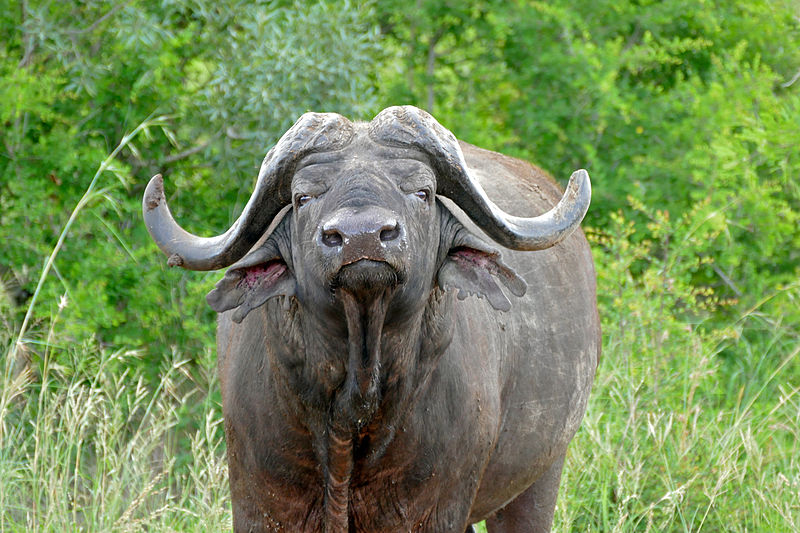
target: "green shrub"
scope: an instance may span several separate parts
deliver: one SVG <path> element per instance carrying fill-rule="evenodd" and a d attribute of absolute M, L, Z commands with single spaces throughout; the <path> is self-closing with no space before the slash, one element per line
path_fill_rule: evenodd
<path fill-rule="evenodd" d="M 220 233 L 233 222 L 249 196 L 259 164 L 271 144 L 303 111 L 324 109 L 362 118 L 374 104 L 370 68 L 379 52 L 368 8 L 335 1 L 298 3 L 226 1 L 109 3 L 94 0 L 86 2 L 0 2 L 0 31 L 9 37 L 0 47 L 0 120 L 5 153 L 0 159 L 0 279 L 10 290 L 18 322 L 26 312 L 44 262 L 97 167 L 125 133 L 156 112 L 169 114 L 159 123 L 125 146 L 99 183 L 93 200 L 75 223 L 41 291 L 43 305 L 34 308 L 28 331 L 32 340 L 45 336 L 48 318 L 63 294 L 72 304 L 63 311 L 64 343 L 93 339 L 106 348 L 144 349 L 141 363 L 155 380 L 161 357 L 176 350 L 191 356 L 212 345 L 215 316 L 203 300 L 219 273 L 197 274 L 168 269 L 141 222 L 141 196 L 148 179 L 158 171 L 166 175 L 167 191 L 176 216 L 188 229 L 204 235 Z"/>
<path fill-rule="evenodd" d="M 646 212 L 634 202 L 634 210 L 649 220 L 647 240 L 636 236 L 636 225 L 616 212 L 603 230 L 591 232 L 598 272 L 600 312 L 604 335 L 603 354 L 586 416 L 568 455 L 556 517 L 557 531 L 795 531 L 800 525 L 800 463 L 796 437 L 800 431 L 800 319 L 786 315 L 780 310 L 796 305 L 800 284 L 796 283 L 763 296 L 758 303 L 735 319 L 707 324 L 719 306 L 731 305 L 707 289 L 697 289 L 692 282 L 695 269 L 711 260 L 698 253 L 718 230 L 702 204 L 676 221 L 667 218 L 665 212 Z"/>
<path fill-rule="evenodd" d="M 627 197 L 677 218 L 703 204 L 719 230 L 696 253 L 714 259 L 691 273 L 695 286 L 712 288 L 722 297 L 740 299 L 735 315 L 754 303 L 757 296 L 800 277 L 800 189 L 797 184 L 800 171 L 799 85 L 795 75 L 800 64 L 800 19 L 796 3 L 771 0 L 739 2 L 707 2 L 700 0 L 613 2 L 606 1 L 496 2 L 488 0 L 461 5 L 426 1 L 404 7 L 399 3 L 379 4 L 379 17 L 392 49 L 398 52 L 392 69 L 386 67 L 383 98 L 387 103 L 400 96 L 432 110 L 459 138 L 533 161 L 563 180 L 576 168 L 587 168 L 594 182 L 593 202 L 587 223 L 602 229 L 620 208 L 636 225 L 636 238 L 647 238 L 648 218 L 628 208 Z"/>

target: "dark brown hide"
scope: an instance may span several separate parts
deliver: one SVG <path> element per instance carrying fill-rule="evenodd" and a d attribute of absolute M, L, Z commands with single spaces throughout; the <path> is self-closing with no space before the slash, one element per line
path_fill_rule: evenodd
<path fill-rule="evenodd" d="M 382 402 L 353 444 L 335 433 L 335 408 L 327 427 L 309 427 L 307 421 L 323 426 L 328 423 L 307 412 L 317 402 L 324 406 L 326 393 L 335 398 L 340 383 L 352 376 L 343 368 L 354 352 L 344 341 L 325 333 L 332 327 L 305 313 L 295 301 L 273 300 L 251 312 L 241 324 L 231 322 L 232 311 L 221 314 L 218 338 L 236 531 L 323 531 L 328 497 L 328 515 L 338 515 L 336 531 L 394 532 L 400 531 L 463 532 L 469 524 L 491 517 L 548 472 L 552 463 L 560 461 L 582 418 L 594 374 L 600 344 L 592 263 L 587 243 L 579 230 L 556 247 L 535 253 L 503 251 L 504 261 L 528 282 L 526 295 L 512 300 L 512 311 L 503 314 L 478 297 L 456 298 L 456 292 L 442 293 L 434 287 L 424 312 L 401 323 L 384 325 L 379 372 Z M 462 144 L 468 163 L 486 191 L 506 211 L 521 215 L 537 214 L 554 206 L 561 191 L 546 175 L 526 163 Z M 549 528 L 558 479 L 546 486 L 547 501 L 542 518 L 531 519 Z M 326 391 L 304 402 L 294 399 L 311 382 Z M 329 443 L 315 441 L 315 434 L 327 434 Z M 342 357 L 319 357 L 331 353 Z M 473 226 L 462 216 L 464 226 Z"/>
<path fill-rule="evenodd" d="M 435 195 L 442 172 L 452 172 L 429 150 L 412 142 L 380 143 L 379 124 L 357 124 L 348 133 L 351 145 L 292 159 L 292 208 L 279 214 L 271 232 L 229 270 L 208 300 L 219 311 L 218 350 L 235 532 L 464 532 L 473 523 L 487 519 L 491 533 L 550 530 L 564 455 L 583 417 L 601 347 L 594 270 L 588 243 L 579 229 L 550 248 L 534 252 L 513 251 L 494 244 L 471 220 L 494 225 L 506 215 L 467 216 L 447 198 Z M 446 142 L 438 150 L 452 160 L 463 157 L 469 174 L 511 219 L 540 215 L 557 205 L 563 194 L 550 177 L 527 163 L 463 143 L 456 148 Z"/>

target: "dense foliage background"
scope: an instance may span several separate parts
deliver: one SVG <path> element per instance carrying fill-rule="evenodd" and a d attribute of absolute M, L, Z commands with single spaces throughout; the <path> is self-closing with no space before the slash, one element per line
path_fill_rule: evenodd
<path fill-rule="evenodd" d="M 334 111 L 365 121 L 387 105 L 409 103 L 427 109 L 462 140 L 536 162 L 562 180 L 577 168 L 588 168 L 593 181 L 593 204 L 584 226 L 594 246 L 605 348 L 588 414 L 568 457 L 556 519 L 557 530 L 682 531 L 686 530 L 793 531 L 800 529 L 800 229 L 800 6 L 791 0 L 445 1 L 306 2 L 223 0 L 32 1 L 0 0 L 0 387 L 0 531 L 218 530 L 230 521 L 213 350 L 213 316 L 203 297 L 220 275 L 169 270 L 147 236 L 140 218 L 141 193 L 150 175 L 163 172 L 175 217 L 195 233 L 216 234 L 228 227 L 248 199 L 261 157 L 298 116 L 307 110 Z"/>

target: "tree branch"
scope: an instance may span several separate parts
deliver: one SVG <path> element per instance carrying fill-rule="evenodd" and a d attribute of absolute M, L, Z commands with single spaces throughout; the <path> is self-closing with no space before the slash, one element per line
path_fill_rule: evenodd
<path fill-rule="evenodd" d="M 800 80 L 800 70 L 798 70 L 796 74 L 793 76 L 791 80 L 780 85 L 784 88 L 787 88 L 794 84 L 799 78 Z"/>
<path fill-rule="evenodd" d="M 712 264 L 713 269 L 720 277 L 725 284 L 735 293 L 737 297 L 741 297 L 743 294 L 742 292 L 736 285 L 716 264 Z"/>
<path fill-rule="evenodd" d="M 118 11 L 125 7 L 132 0 L 125 0 L 122 2 L 117 4 L 109 10 L 106 14 L 102 16 L 97 20 L 89 26 L 83 29 L 75 30 L 70 30 L 66 32 L 67 34 L 74 35 L 89 33 L 93 31 L 101 24 L 106 20 L 112 16 Z"/>
<path fill-rule="evenodd" d="M 427 63 L 426 67 L 427 111 L 432 114 L 434 113 L 434 103 L 435 99 L 433 78 L 435 71 L 435 63 L 437 56 L 435 49 L 436 45 L 445 33 L 445 27 L 441 26 L 431 38 L 429 42 L 428 51 Z"/>
<path fill-rule="evenodd" d="M 210 143 L 213 138 L 200 144 L 173 155 L 166 156 L 163 161 L 165 163 L 172 163 L 189 157 L 201 151 L 207 147 Z"/>
<path fill-rule="evenodd" d="M 27 17 L 28 5 L 27 1 L 23 0 L 20 5 L 21 11 L 21 22 L 20 27 L 22 30 L 22 39 L 24 47 L 24 53 L 18 65 L 19 69 L 26 67 L 30 64 L 32 55 L 35 47 L 35 42 L 32 35 L 27 31 L 25 29 L 25 25 Z"/>

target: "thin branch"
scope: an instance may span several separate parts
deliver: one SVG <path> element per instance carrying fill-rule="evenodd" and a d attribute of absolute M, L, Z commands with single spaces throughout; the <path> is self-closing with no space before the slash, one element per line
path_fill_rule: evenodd
<path fill-rule="evenodd" d="M 93 31 L 101 24 L 106 20 L 112 16 L 118 11 L 125 7 L 132 0 L 126 0 L 122 2 L 117 4 L 112 8 L 108 12 L 93 23 L 89 26 L 83 29 L 75 30 L 70 30 L 66 32 L 67 34 L 74 35 L 89 33 Z"/>
<path fill-rule="evenodd" d="M 742 297 L 743 293 L 736 285 L 716 264 L 712 264 L 713 269 L 719 276 L 726 285 L 732 290 L 733 290 L 737 297 Z"/>
<path fill-rule="evenodd" d="M 21 16 L 22 20 L 20 26 L 23 30 L 23 35 L 22 37 L 24 45 L 24 52 L 23 56 L 18 64 L 18 68 L 22 68 L 26 67 L 30 64 L 35 46 L 35 42 L 32 35 L 24 29 L 27 17 L 28 5 L 26 0 L 21 3 Z"/>
<path fill-rule="evenodd" d="M 200 144 L 173 155 L 166 156 L 162 161 L 167 164 L 175 162 L 189 157 L 205 149 L 211 142 L 215 138 L 220 134 L 215 134 L 212 138 Z"/>
<path fill-rule="evenodd" d="M 781 84 L 782 88 L 787 88 L 794 84 L 799 78 L 800 80 L 800 70 L 798 70 L 796 74 L 792 77 L 792 79 L 785 83 Z"/>
<path fill-rule="evenodd" d="M 426 69 L 427 111 L 432 114 L 434 113 L 434 108 L 433 110 L 435 100 L 433 76 L 435 72 L 435 64 L 437 56 L 435 48 L 439 41 L 445 33 L 445 27 L 441 26 L 431 38 L 429 43 Z"/>

